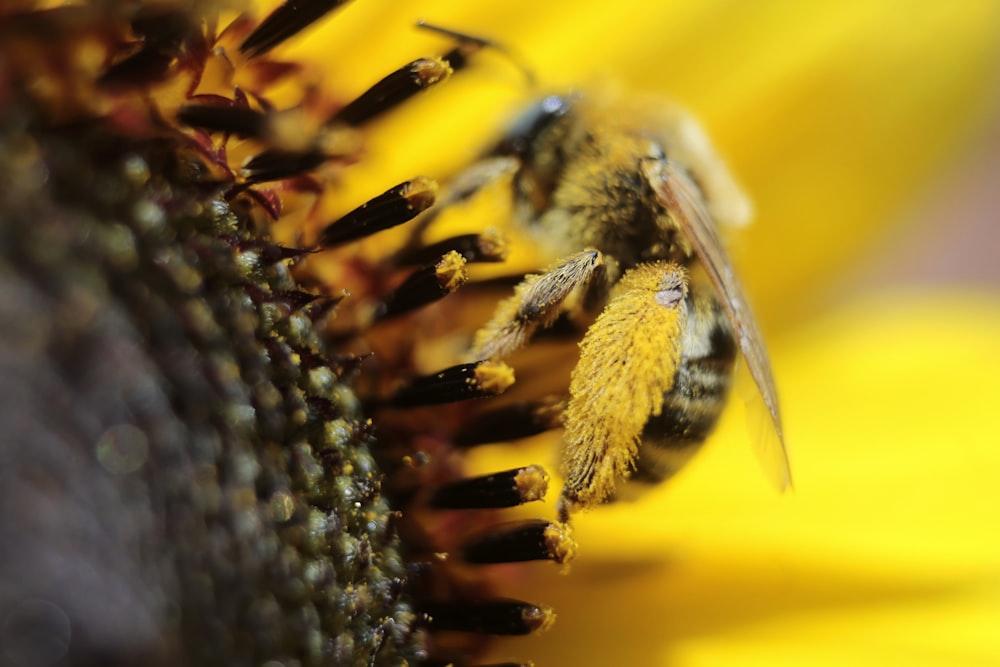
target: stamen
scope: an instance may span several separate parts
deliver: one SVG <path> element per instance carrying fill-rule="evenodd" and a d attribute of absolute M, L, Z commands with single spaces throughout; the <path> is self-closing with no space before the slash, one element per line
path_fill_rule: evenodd
<path fill-rule="evenodd" d="M 256 183 L 286 179 L 309 171 L 323 164 L 329 158 L 325 152 L 317 148 L 310 148 L 302 151 L 290 151 L 274 149 L 269 149 L 251 158 L 242 168 L 243 175 L 250 181 Z"/>
<path fill-rule="evenodd" d="M 240 50 L 249 58 L 260 56 L 338 7 L 345 4 L 348 0 L 288 0 L 275 10 L 241 43 Z"/>
<path fill-rule="evenodd" d="M 407 313 L 415 309 L 434 302 L 455 291 L 468 280 L 466 261 L 459 253 L 453 251 L 444 255 L 436 265 L 416 271 L 392 293 L 386 296 L 378 308 L 375 317 L 375 321 L 381 321 Z"/>
<path fill-rule="evenodd" d="M 432 603 L 425 606 L 430 631 L 453 631 L 508 636 L 529 634 L 536 631 L 549 629 L 555 619 L 555 613 L 548 607 L 533 605 L 522 601 L 505 599 L 498 599 L 486 601 L 443 603 Z"/>
<path fill-rule="evenodd" d="M 250 108 L 219 104 L 189 104 L 178 108 L 177 117 L 179 121 L 187 125 L 203 129 L 212 132 L 223 132 L 243 137 L 261 138 L 265 135 L 268 125 L 268 115 Z"/>
<path fill-rule="evenodd" d="M 249 116 L 243 120 L 246 134 L 267 143 L 271 146 L 251 158 L 242 166 L 241 173 L 252 183 L 279 180 L 299 176 L 322 165 L 327 161 L 347 157 L 357 150 L 359 138 L 356 130 L 342 127 L 321 129 L 318 133 L 312 132 L 302 110 L 297 107 L 280 111 L 269 111 L 255 119 Z M 198 121 L 218 123 L 218 118 L 210 117 L 213 112 L 206 114 L 196 111 Z M 315 184 L 307 189 L 316 192 L 321 191 L 321 186 Z"/>
<path fill-rule="evenodd" d="M 437 509 L 477 509 L 513 507 L 529 502 L 542 499 L 546 493 L 549 477 L 541 467 L 533 465 L 473 478 L 456 481 L 441 487 L 432 495 L 428 503 L 430 507 Z"/>
<path fill-rule="evenodd" d="M 456 72 L 461 69 L 467 64 L 468 57 L 480 50 L 486 48 L 492 49 L 506 56 L 524 75 L 529 86 L 533 87 L 535 83 L 535 77 L 533 71 L 525 65 L 524 61 L 508 48 L 498 42 L 429 23 L 422 20 L 417 23 L 417 27 L 452 38 L 460 42 L 458 46 L 448 53 L 445 58 Z"/>
<path fill-rule="evenodd" d="M 397 106 L 416 94 L 448 79 L 454 70 L 446 58 L 435 57 L 419 58 L 393 72 L 378 82 L 353 101 L 343 107 L 327 120 L 327 124 L 340 123 L 352 126 L 358 126 Z"/>
<path fill-rule="evenodd" d="M 549 560 L 561 565 L 573 559 L 576 553 L 576 544 L 569 525 L 564 523 L 552 523 L 538 519 L 515 522 L 495 529 L 479 537 L 469 541 L 463 548 L 462 553 L 466 562 L 477 564 L 507 563 L 540 560 Z"/>
<path fill-rule="evenodd" d="M 400 408 L 433 405 L 499 395 L 515 382 L 513 370 L 504 363 L 490 360 L 487 360 L 453 366 L 431 375 L 416 378 L 387 401 L 387 405 Z"/>
<path fill-rule="evenodd" d="M 472 447 L 477 445 L 514 440 L 531 436 L 560 427 L 562 423 L 562 415 L 565 408 L 565 401 L 558 397 L 549 397 L 535 401 L 515 403 L 481 413 L 461 428 L 454 438 L 455 444 L 460 447 Z"/>
<path fill-rule="evenodd" d="M 444 35 L 460 42 L 443 56 L 424 57 L 413 61 L 386 76 L 329 118 L 327 124 L 339 123 L 350 126 L 359 126 L 392 109 L 419 93 L 450 78 L 454 73 L 465 68 L 471 56 L 483 48 L 492 48 L 506 55 L 525 72 L 529 81 L 534 80 L 531 72 L 518 61 L 507 49 L 492 41 L 419 21 L 418 27 Z"/>
<path fill-rule="evenodd" d="M 411 220 L 434 203 L 437 190 L 437 182 L 425 177 L 417 177 L 390 189 L 384 193 L 375 197 L 326 227 L 320 235 L 319 245 L 324 248 L 334 247 L 399 225 Z"/>
<path fill-rule="evenodd" d="M 137 50 L 109 65 L 98 80 L 99 85 L 110 88 L 126 88 L 132 86 L 145 86 L 165 80 L 171 71 L 171 66 L 181 52 L 181 44 L 188 41 L 186 49 L 189 53 L 205 43 L 196 46 L 198 31 L 192 16 L 185 12 L 177 9 L 147 7 L 139 10 L 130 23 L 134 33 L 143 40 Z"/>
<path fill-rule="evenodd" d="M 508 248 L 506 239 L 500 231 L 491 228 L 486 230 L 481 234 L 471 234 L 455 236 L 421 248 L 408 248 L 398 254 L 393 260 L 399 265 L 414 265 L 425 264 L 450 251 L 458 252 L 470 263 L 500 262 L 506 259 Z"/>
<path fill-rule="evenodd" d="M 421 20 L 417 22 L 416 27 L 454 39 L 467 46 L 467 48 L 474 48 L 479 49 L 487 47 L 495 48 L 499 50 L 504 50 L 498 44 L 486 38 L 475 36 Z"/>
<path fill-rule="evenodd" d="M 172 50 L 166 50 L 158 44 L 146 44 L 137 52 L 107 68 L 100 77 L 98 81 L 99 85 L 106 87 L 113 88 L 152 83 L 161 81 L 165 78 L 176 55 Z"/>

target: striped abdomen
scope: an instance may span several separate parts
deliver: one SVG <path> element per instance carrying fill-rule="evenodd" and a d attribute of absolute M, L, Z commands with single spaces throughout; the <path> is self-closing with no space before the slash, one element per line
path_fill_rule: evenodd
<path fill-rule="evenodd" d="M 644 428 L 635 471 L 631 479 L 639 482 L 656 483 L 671 477 L 688 462 L 714 428 L 724 407 L 731 383 L 737 346 L 725 312 L 710 287 L 693 283 L 688 298 L 688 319 L 682 340 L 681 362 L 673 389 L 665 394 L 661 415 L 651 417 Z"/>

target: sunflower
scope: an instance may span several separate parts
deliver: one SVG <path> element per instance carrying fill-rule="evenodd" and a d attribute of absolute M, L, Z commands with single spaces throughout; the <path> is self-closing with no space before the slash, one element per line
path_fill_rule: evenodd
<path fill-rule="evenodd" d="M 102 134 L 24 141 L 25 111 L 5 117 L 5 173 L 19 176 L 15 185 L 44 193 L 38 152 L 67 155 L 87 167 L 70 145 L 113 162 L 95 171 L 116 199 L 131 205 L 126 225 L 83 219 L 96 230 L 48 247 L 41 231 L 8 246 L 12 275 L 41 286 L 69 285 L 53 299 L 60 326 L 31 300 L 9 302 L 25 318 L 9 331 L 20 345 L 7 367 L 27 382 L 35 331 L 56 331 L 59 345 L 90 326 L 108 285 L 140 336 L 115 321 L 94 341 L 123 345 L 128 377 L 106 380 L 142 388 L 144 317 L 160 326 L 178 314 L 219 388 L 238 398 L 219 421 L 196 411 L 187 424 L 202 449 L 195 468 L 198 512 L 166 533 L 183 543 L 183 528 L 207 523 L 207 542 L 233 540 L 202 551 L 199 529 L 192 533 L 180 632 L 205 647 L 180 647 L 167 641 L 160 660 L 297 655 L 306 663 L 418 663 L 427 657 L 422 627 L 452 613 L 413 592 L 428 568 L 447 572 L 432 584 L 460 591 L 467 600 L 500 597 L 538 602 L 547 634 L 493 643 L 486 661 L 530 658 L 539 664 L 985 664 L 999 655 L 997 538 L 992 537 L 1000 503 L 992 484 L 999 462 L 988 382 L 999 369 L 1000 298 L 955 287 L 929 289 L 923 261 L 889 286 L 857 269 L 860 257 L 882 266 L 911 228 L 900 222 L 914 200 L 921 202 L 996 112 L 999 12 L 992 2 L 914 6 L 899 1 L 802 8 L 794 3 L 639 3 L 457 5 L 436 1 L 387 4 L 368 0 L 337 7 L 337 19 L 317 21 L 281 45 L 259 47 L 264 65 L 222 73 L 208 66 L 198 76 L 255 90 L 264 80 L 268 93 L 250 106 L 269 131 L 252 138 L 280 149 L 257 164 L 256 182 L 222 197 L 213 189 L 208 218 L 181 215 L 180 251 L 156 212 L 183 210 L 207 177 L 184 174 L 179 185 L 158 178 L 179 169 L 162 147 L 163 127 L 149 110 L 171 109 L 213 183 L 247 161 L 252 146 L 226 145 L 232 154 L 221 155 L 210 111 L 177 109 L 191 99 L 184 67 L 149 106 L 141 97 L 113 107 L 116 137 L 144 141 L 142 151 L 106 144 Z M 435 187 L 416 173 L 446 180 L 477 156 L 515 109 L 545 91 L 652 89 L 675 99 L 697 114 L 756 202 L 757 223 L 734 241 L 735 262 L 768 336 L 791 443 L 796 491 L 786 497 L 772 493 L 755 472 L 738 408 L 728 412 L 706 449 L 678 478 L 633 503 L 615 503 L 574 519 L 579 555 L 565 577 L 548 564 L 493 566 L 472 583 L 445 564 L 405 568 L 402 556 L 434 561 L 435 547 L 458 548 L 470 528 L 450 519 L 422 518 L 416 524 L 394 525 L 375 479 L 388 472 L 386 488 L 404 517 L 426 513 L 406 499 L 424 497 L 421 454 L 445 459 L 452 478 L 550 462 L 555 440 L 549 434 L 520 446 L 477 447 L 457 464 L 437 450 L 440 423 L 463 424 L 463 404 L 424 417 L 397 417 L 378 410 L 373 425 L 337 381 L 352 379 L 360 366 L 359 390 L 400 402 L 416 371 L 440 367 L 482 318 L 474 299 L 447 301 L 417 328 L 390 324 L 356 335 L 384 314 L 378 308 L 408 308 L 431 298 L 370 268 L 397 250 L 406 232 L 390 232 L 305 258 L 298 249 L 303 239 L 332 238 L 339 247 L 355 231 L 333 226 L 395 183 L 408 183 L 407 202 L 418 202 Z M 441 53 L 456 46 L 446 35 L 413 29 L 416 19 L 490 38 L 503 48 L 478 48 L 472 64 L 430 93 L 365 123 L 364 131 L 325 134 L 321 181 L 301 174 L 312 170 L 318 118 L 417 54 Z M 165 52 L 170 63 L 214 56 L 197 39 L 185 40 L 180 60 L 169 37 L 187 26 L 175 1 L 128 27 L 95 31 L 68 79 L 133 84 L 137 76 L 154 76 Z M 161 630 L 156 623 L 178 619 L 147 600 L 110 596 L 131 603 L 91 625 L 85 656 L 114 645 L 117 657 L 149 658 Z M 67 610 L 42 597 L 22 600 L 3 619 L 6 636 L 26 630 L 33 640 L 8 644 L 6 658 L 39 660 L 64 655 L 72 634 Z M 151 460 L 163 432 L 124 424 L 97 431 L 95 456 L 122 497 L 150 501 L 128 481 Z M 285 424 L 257 423 L 245 407 L 284 403 L 350 455 L 321 448 L 313 440 L 275 449 Z M 96 247 L 109 275 L 133 275 L 147 261 L 166 279 L 160 310 L 145 310 L 148 293 L 106 282 L 71 252 Z M 64 129 L 66 109 L 106 110 L 87 88 L 46 89 L 40 76 L 31 99 L 42 99 Z M 67 525 L 41 501 L 73 464 L 35 463 L 35 486 L 22 489 L 46 527 Z M 138 563 L 161 576 L 177 564 L 124 558 L 119 578 L 88 552 L 89 576 L 75 581 L 113 592 L 108 582 L 151 581 L 128 569 Z M 472 203 L 455 217 L 480 229 L 496 219 L 496 197 Z M 218 301 L 239 302 L 222 327 L 232 341 L 266 340 L 263 357 L 257 346 L 226 345 L 210 322 L 220 319 Z M 438 659 L 480 649 L 479 639 L 431 643 Z M 513 239 L 511 259 L 498 271 L 531 270 L 532 256 Z M 250 449 L 215 466 L 219 442 L 251 442 Z M 258 588 L 231 597 L 223 583 L 238 573 Z M 126 515 L 141 538 L 155 506 Z M 5 519 L 0 532 L 17 536 L 33 512 Z M 151 355 L 175 383 L 190 369 Z M 152 248 L 137 253 L 128 240 L 152 231 Z M 92 55 L 113 42 L 120 49 L 112 65 Z M 230 41 L 250 34 L 257 19 L 230 27 Z M 12 570 L 5 571 L 3 601 L 19 590 Z M 125 587 L 117 591 L 163 601 L 159 591 Z M 338 578 L 342 564 L 363 574 L 346 585 Z M 66 534 L 84 545 L 104 544 L 84 531 Z M 380 442 L 380 474 L 364 446 Z M 202 283 L 211 286 L 205 303 L 188 302 Z M 267 114 L 293 106 L 307 111 L 302 117 Z M 554 496 L 527 516 L 551 515 Z M 71 396 L 56 405 L 75 412 L 84 404 Z M 193 629 L 182 622 L 204 617 L 217 624 Z M 365 503 L 362 511 L 334 504 L 348 498 Z M 951 235 L 943 226 L 924 232 L 935 240 Z M 331 352 L 318 339 L 349 342 Z M 57 223 L 66 211 L 41 205 Z M 144 37 L 146 46 L 132 49 L 128 35 Z M 301 3 L 329 11 L 337 2 Z"/>

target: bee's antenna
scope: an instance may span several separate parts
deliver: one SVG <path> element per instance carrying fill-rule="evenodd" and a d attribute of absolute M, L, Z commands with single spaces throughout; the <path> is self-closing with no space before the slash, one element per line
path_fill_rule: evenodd
<path fill-rule="evenodd" d="M 464 59 L 472 53 L 484 48 L 492 49 L 506 56 L 523 74 L 530 88 L 536 86 L 536 78 L 534 72 L 520 57 L 504 45 L 492 40 L 472 35 L 434 24 L 429 23 L 422 19 L 416 23 L 416 27 L 447 36 L 460 42 L 460 46 L 448 54 L 447 58 L 457 70 L 464 66 Z"/>

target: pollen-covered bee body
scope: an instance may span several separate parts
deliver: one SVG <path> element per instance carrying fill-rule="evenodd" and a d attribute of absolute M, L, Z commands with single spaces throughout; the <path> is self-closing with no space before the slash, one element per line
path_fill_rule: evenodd
<path fill-rule="evenodd" d="M 688 297 L 689 317 L 680 342 L 681 358 L 672 389 L 665 395 L 662 412 L 649 418 L 641 434 L 642 445 L 639 449 L 631 481 L 643 483 L 657 483 L 667 479 L 680 470 L 694 456 L 713 429 L 721 414 L 730 390 L 737 353 L 736 341 L 721 303 L 709 289 L 703 289 Z"/>
<path fill-rule="evenodd" d="M 485 161 L 511 161 L 514 215 L 553 263 L 542 274 L 528 276 L 477 335 L 474 355 L 503 358 L 527 342 L 538 328 L 548 326 L 562 314 L 588 325 L 569 387 L 561 463 L 566 480 L 560 502 L 560 516 L 611 499 L 623 478 L 661 481 L 681 468 L 713 429 L 725 403 L 738 350 L 743 354 L 776 434 L 765 446 L 781 450 L 764 456 L 781 470 L 772 471 L 783 487 L 788 479 L 775 392 L 769 364 L 756 327 L 718 236 L 717 226 L 741 226 L 750 219 L 750 206 L 692 118 L 659 100 L 549 96 L 528 110 L 496 145 Z"/>

